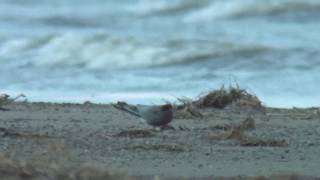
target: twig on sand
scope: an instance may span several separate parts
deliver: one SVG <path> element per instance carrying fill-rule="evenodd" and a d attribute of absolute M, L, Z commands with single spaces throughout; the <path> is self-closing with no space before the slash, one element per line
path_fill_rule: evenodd
<path fill-rule="evenodd" d="M 55 137 L 45 134 L 38 134 L 23 132 L 19 132 L 12 129 L 8 129 L 3 127 L 0 127 L 0 136 L 3 137 L 7 137 L 24 138 L 34 138 L 38 139 L 43 138 L 53 138 Z"/>
<path fill-rule="evenodd" d="M 14 98 L 9 98 L 11 97 L 7 94 L 0 94 L 0 110 L 4 111 L 8 111 L 9 109 L 3 107 L 3 106 L 8 105 L 12 103 L 18 99 L 22 97 L 22 98 L 27 96 L 23 95 L 25 94 L 20 94 Z"/>
<path fill-rule="evenodd" d="M 183 111 L 189 112 L 192 116 L 198 117 L 202 118 L 203 116 L 204 115 L 200 112 L 199 108 L 198 108 L 194 105 L 192 100 L 188 98 L 184 97 L 182 98 L 178 98 L 176 99 L 184 105 L 180 106 L 183 107 Z"/>
<path fill-rule="evenodd" d="M 228 106 L 235 108 L 242 108 L 250 110 L 256 110 L 265 113 L 265 108 L 260 100 L 255 95 L 251 94 L 246 90 L 239 87 L 240 86 L 225 88 L 223 85 L 220 89 L 212 90 L 205 94 L 200 96 L 196 99 L 192 99 L 184 97 L 176 99 L 182 103 L 182 105 L 178 107 L 184 111 L 188 111 L 191 114 L 195 116 L 202 116 L 200 109 L 210 108 L 223 109 Z"/>

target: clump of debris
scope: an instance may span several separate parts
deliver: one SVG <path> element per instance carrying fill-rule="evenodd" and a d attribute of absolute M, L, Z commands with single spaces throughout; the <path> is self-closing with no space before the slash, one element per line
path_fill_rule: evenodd
<path fill-rule="evenodd" d="M 223 86 L 218 89 L 209 91 L 207 94 L 201 95 L 195 99 L 185 98 L 187 97 L 179 98 L 177 100 L 183 104 L 179 106 L 178 105 L 177 109 L 186 111 L 195 116 L 202 117 L 200 109 L 209 108 L 213 108 L 222 109 L 228 107 L 239 107 L 244 109 L 247 108 L 256 110 L 264 112 L 265 108 L 262 103 L 257 96 L 251 94 L 245 89 L 240 88 L 238 85 L 234 87 L 230 85 L 227 89 Z"/>
<path fill-rule="evenodd" d="M 25 95 L 21 94 L 13 98 L 12 98 L 7 94 L 0 94 L 0 110 L 5 111 L 10 110 L 4 107 L 2 107 L 8 105 L 12 103 L 18 99 L 22 97 L 26 97 Z"/>
<path fill-rule="evenodd" d="M 226 88 L 223 85 L 221 88 L 217 90 L 213 90 L 203 96 L 201 96 L 193 102 L 196 106 L 202 108 L 207 107 L 220 108 L 224 108 L 229 105 L 235 103 L 241 104 L 245 102 L 254 106 L 262 107 L 262 102 L 256 96 L 249 93 L 244 89 L 239 88 L 239 86 Z"/>

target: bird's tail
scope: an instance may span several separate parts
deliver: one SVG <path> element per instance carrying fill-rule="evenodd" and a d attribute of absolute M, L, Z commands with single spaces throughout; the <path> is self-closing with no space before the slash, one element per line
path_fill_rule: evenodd
<path fill-rule="evenodd" d="M 115 107 L 117 109 L 124 111 L 135 116 L 140 117 L 141 117 L 138 112 L 138 110 L 135 106 L 127 104 L 128 103 L 122 102 L 117 102 L 116 104 L 112 104 L 114 108 Z"/>

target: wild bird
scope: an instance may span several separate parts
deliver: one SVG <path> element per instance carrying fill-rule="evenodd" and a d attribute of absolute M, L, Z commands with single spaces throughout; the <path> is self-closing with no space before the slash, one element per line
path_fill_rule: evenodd
<path fill-rule="evenodd" d="M 147 106 L 149 105 L 139 105 L 133 106 L 135 105 L 130 105 L 124 102 L 116 102 L 118 103 L 112 105 L 118 109 L 126 112 L 130 114 L 141 118 L 145 120 L 146 123 L 154 127 L 168 127 L 168 124 L 172 121 L 173 117 L 173 109 L 171 104 L 159 105 L 160 106 L 153 105 Z"/>

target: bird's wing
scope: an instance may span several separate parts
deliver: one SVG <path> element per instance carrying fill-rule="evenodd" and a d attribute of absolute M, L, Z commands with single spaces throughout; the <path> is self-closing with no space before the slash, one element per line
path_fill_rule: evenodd
<path fill-rule="evenodd" d="M 123 102 L 119 102 L 116 104 L 112 104 L 114 108 L 115 107 L 117 109 L 124 111 L 132 115 L 139 117 L 141 117 L 138 112 L 136 108 L 136 107 L 128 105 L 127 103 Z"/>

